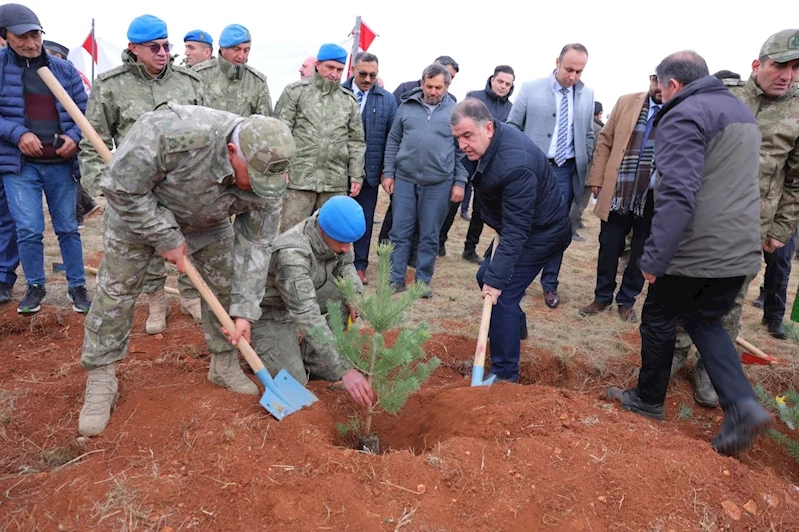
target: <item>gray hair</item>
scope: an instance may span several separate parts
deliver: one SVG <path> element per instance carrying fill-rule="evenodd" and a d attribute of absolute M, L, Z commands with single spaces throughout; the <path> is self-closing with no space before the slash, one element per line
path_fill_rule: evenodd
<path fill-rule="evenodd" d="M 445 66 L 439 63 L 433 63 L 425 68 L 422 75 L 422 80 L 434 78 L 439 75 L 443 75 L 444 79 L 445 85 L 449 85 L 451 82 L 451 75 Z"/>
<path fill-rule="evenodd" d="M 246 158 L 241 148 L 240 143 L 240 127 L 242 122 L 241 122 L 235 126 L 229 138 L 229 142 L 233 144 L 236 148 L 239 159 L 246 162 Z"/>
<path fill-rule="evenodd" d="M 455 105 L 451 113 L 450 122 L 450 126 L 456 126 L 464 118 L 471 118 L 478 126 L 483 127 L 488 123 L 493 121 L 492 115 L 485 104 L 481 100 L 471 97 L 469 97 Z"/>
<path fill-rule="evenodd" d="M 374 62 L 379 65 L 379 62 L 377 56 L 371 53 L 365 52 L 360 52 L 355 55 L 352 65 L 356 65 L 362 62 L 368 62 L 366 63 Z"/>
<path fill-rule="evenodd" d="M 708 67 L 705 61 L 696 51 L 687 50 L 674 53 L 663 59 L 656 69 L 658 80 L 662 83 L 668 83 L 668 80 L 674 79 L 684 85 L 687 85 L 694 81 L 710 75 Z"/>
<path fill-rule="evenodd" d="M 561 51 L 559 56 L 559 60 L 562 61 L 567 52 L 573 50 L 585 53 L 588 57 L 588 52 L 587 48 L 583 45 L 579 43 L 571 43 L 564 46 Z"/>

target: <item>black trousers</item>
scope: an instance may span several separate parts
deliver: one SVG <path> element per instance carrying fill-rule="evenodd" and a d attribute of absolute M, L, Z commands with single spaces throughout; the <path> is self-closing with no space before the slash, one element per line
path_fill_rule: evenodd
<path fill-rule="evenodd" d="M 464 248 L 465 251 L 471 250 L 475 250 L 483 229 L 483 223 L 481 215 L 481 200 L 479 191 L 477 187 L 473 187 L 472 217 L 467 232 Z M 448 237 L 448 232 L 453 224 L 458 212 L 458 206 L 462 204 L 461 203 L 450 203 L 448 214 L 440 233 L 439 244 L 440 248 L 444 247 Z"/>
<path fill-rule="evenodd" d="M 665 275 L 649 286 L 647 298 L 643 307 L 640 331 L 642 341 L 641 360 L 637 389 L 640 399 L 651 404 L 662 404 L 666 398 L 675 343 L 677 322 L 681 321 L 698 350 L 713 385 L 719 396 L 720 404 L 724 409 L 744 398 L 756 397 L 742 369 L 740 358 L 731 339 L 722 326 L 721 317 L 731 309 L 744 280 L 744 276 L 716 279 Z"/>
<path fill-rule="evenodd" d="M 76 217 L 78 221 L 82 221 L 86 213 L 87 213 L 96 206 L 96 204 L 90 195 L 82 185 L 78 181 L 78 194 L 76 206 Z"/>
<path fill-rule="evenodd" d="M 787 296 L 787 290 L 792 267 L 792 262 L 797 246 L 797 233 L 795 232 L 785 246 L 772 253 L 763 252 L 766 265 L 764 280 L 761 290 L 764 295 L 764 321 L 781 323 L 786 312 Z"/>
<path fill-rule="evenodd" d="M 632 212 L 622 214 L 615 212 L 609 213 L 607 222 L 601 222 L 597 268 L 597 277 L 594 300 L 606 305 L 612 302 L 616 286 L 616 279 L 619 260 L 625 250 L 625 239 L 629 232 L 633 232 L 630 257 L 623 274 L 621 286 L 616 296 L 617 304 L 621 307 L 633 306 L 644 285 L 645 280 L 638 265 L 645 243 L 650 231 L 654 208 L 653 192 L 649 191 L 643 215 L 636 218 Z"/>

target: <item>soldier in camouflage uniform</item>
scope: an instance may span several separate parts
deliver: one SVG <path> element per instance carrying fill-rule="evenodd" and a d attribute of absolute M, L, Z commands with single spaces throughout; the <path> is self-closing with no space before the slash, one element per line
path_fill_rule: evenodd
<path fill-rule="evenodd" d="M 125 357 L 134 315 L 134 303 L 144 284 L 146 266 L 155 254 L 173 262 L 183 272 L 183 257 L 187 254 L 223 306 L 236 316 L 256 318 L 263 297 L 270 252 L 268 247 L 277 232 L 281 199 L 286 183 L 286 169 L 296 147 L 288 129 L 276 119 L 259 116 L 247 118 L 208 108 L 167 103 L 141 117 L 131 129 L 102 176 L 100 185 L 107 199 L 104 239 L 105 254 L 99 268 L 96 295 L 85 321 L 85 334 L 81 365 L 88 370 L 88 381 L 78 426 L 82 435 L 97 435 L 105 429 L 118 394 L 114 366 Z M 203 302 L 203 326 L 211 360 L 208 380 L 233 392 L 258 395 L 258 388 L 241 371 L 236 350 L 228 343 L 215 316 Z M 236 213 L 235 225 L 229 219 Z"/>
<path fill-rule="evenodd" d="M 799 29 L 790 29 L 771 35 L 761 49 L 759 58 L 753 62 L 753 72 L 747 81 L 736 79 L 723 80 L 726 86 L 750 108 L 758 120 L 762 137 L 760 157 L 761 235 L 765 252 L 772 252 L 789 241 L 799 222 L 799 96 L 796 91 L 796 82 L 799 75 Z M 701 406 L 714 407 L 718 405 L 718 398 L 700 358 L 691 374 L 695 399 Z M 721 321 L 734 342 L 739 335 L 743 303 L 754 275 L 747 277 L 732 309 Z M 684 329 L 679 326 L 672 367 L 672 378 L 686 361 L 692 344 Z"/>
<path fill-rule="evenodd" d="M 272 375 L 284 369 L 299 382 L 305 384 L 310 375 L 330 381 L 340 381 L 358 404 L 369 404 L 373 399 L 371 387 L 361 373 L 333 347 L 322 342 L 311 332 L 315 329 L 324 330 L 332 337 L 326 319 L 329 301 L 337 301 L 346 304 L 342 293 L 335 283 L 335 278 L 351 278 L 359 292 L 364 290 L 353 263 L 354 255 L 351 244 L 362 236 L 366 230 L 363 209 L 354 199 L 344 196 L 329 199 L 318 212 L 276 237 L 271 246 L 271 258 L 264 297 L 261 303 L 261 316 L 250 326 L 251 317 L 236 318 L 236 324 L 240 334 L 251 334 L 252 345 Z M 302 344 L 297 343 L 297 332 L 303 336 Z M 259 287 L 251 283 L 250 290 L 255 293 Z M 350 309 L 350 317 L 354 318 L 354 309 Z"/>
<path fill-rule="evenodd" d="M 213 59 L 213 39 L 210 34 L 202 30 L 193 30 L 184 35 L 185 57 L 182 63 L 186 67 L 190 68 L 203 62 Z"/>
<path fill-rule="evenodd" d="M 127 35 L 130 43 L 122 55 L 122 65 L 99 75 L 96 79 L 87 106 L 86 117 L 109 149 L 120 145 L 137 119 L 163 102 L 197 105 L 205 104 L 200 78 L 191 70 L 173 64 L 169 52 L 167 27 L 165 22 L 151 15 L 144 15 L 132 20 Z M 166 275 L 163 258 L 156 256 L 147 268 L 148 274 L 143 290 L 148 296 L 149 314 L 145 327 L 147 334 L 158 334 L 166 329 L 167 299 L 164 290 Z M 98 192 L 98 180 L 105 167 L 105 163 L 85 136 L 80 143 L 79 162 L 83 185 L 95 196 Z M 193 315 L 196 321 L 201 321 L 199 296 L 186 279 L 180 281 L 182 310 Z"/>
<path fill-rule="evenodd" d="M 364 158 L 366 147 L 359 105 L 353 93 L 339 85 L 347 55 L 344 49 L 334 44 L 324 44 L 317 55 L 316 69 L 312 78 L 291 83 L 284 90 L 275 107 L 275 115 L 288 125 L 297 142 L 297 154 L 290 165 L 290 180 L 287 193 L 284 199 L 281 231 L 286 231 L 309 216 L 332 196 L 348 194 L 354 198 L 360 191 L 365 173 Z"/>
<path fill-rule="evenodd" d="M 246 117 L 255 114 L 272 116 L 272 103 L 267 83 L 266 76 L 247 63 L 251 45 L 250 32 L 242 26 L 235 24 L 226 27 L 221 33 L 219 43 L 219 57 L 195 65 L 193 69 L 202 80 L 208 105 L 213 108 L 230 112 Z"/>

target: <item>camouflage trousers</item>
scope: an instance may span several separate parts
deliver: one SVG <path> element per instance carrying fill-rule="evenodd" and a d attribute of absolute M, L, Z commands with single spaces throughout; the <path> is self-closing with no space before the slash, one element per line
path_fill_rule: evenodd
<path fill-rule="evenodd" d="M 154 256 L 163 261 L 152 246 L 128 240 L 106 225 L 104 236 L 104 256 L 98 271 L 96 291 L 89 311 L 85 319 L 85 331 L 81 365 L 87 370 L 122 360 L 127 352 L 134 316 L 134 304 L 143 287 L 147 274 L 147 268 Z M 232 282 L 233 246 L 233 236 L 227 236 L 189 253 L 193 264 L 224 307 L 229 308 Z M 203 300 L 202 305 L 202 317 L 207 347 L 212 354 L 228 353 L 235 350 L 221 331 L 221 325 Z M 193 249 L 189 238 L 189 250 Z"/>
<path fill-rule="evenodd" d="M 309 380 L 309 375 L 329 381 L 339 381 L 338 375 L 331 371 L 318 354 L 308 342 L 298 340 L 298 330 L 288 311 L 281 309 L 264 309 L 262 317 L 251 326 L 251 344 L 271 375 L 275 376 L 282 368 L 303 385 Z"/>
<path fill-rule="evenodd" d="M 166 261 L 160 255 L 156 254 L 147 266 L 147 270 L 142 290 L 143 293 L 152 293 L 164 290 L 167 277 L 166 266 Z M 179 274 L 178 281 L 178 288 L 182 297 L 189 299 L 200 297 L 199 294 L 185 274 Z"/>
<path fill-rule="evenodd" d="M 750 283 L 754 280 L 756 274 L 745 277 L 744 282 L 736 298 L 733 306 L 728 313 L 721 318 L 722 325 L 734 343 L 740 332 L 743 307 Z M 677 332 L 675 345 L 674 356 L 683 358 L 687 357 L 692 346 L 692 342 L 681 322 L 677 327 Z M 701 354 L 697 352 L 698 359 Z"/>
<path fill-rule="evenodd" d="M 314 191 L 288 189 L 283 199 L 283 203 L 279 233 L 282 233 L 298 224 L 310 216 L 326 202 L 332 197 L 345 194 L 345 192 L 322 192 L 318 193 Z"/>

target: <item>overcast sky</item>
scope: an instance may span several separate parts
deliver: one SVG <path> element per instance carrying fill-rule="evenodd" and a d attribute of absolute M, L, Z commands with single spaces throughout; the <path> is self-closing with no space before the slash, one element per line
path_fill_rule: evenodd
<path fill-rule="evenodd" d="M 253 36 L 250 64 L 267 75 L 274 102 L 286 84 L 300 78 L 297 69 L 304 58 L 315 54 L 322 43 L 345 41 L 358 14 L 379 36 L 369 49 L 380 59 L 380 75 L 391 92 L 399 83 L 419 78 L 424 67 L 439 55 L 451 55 L 460 65 L 460 71 L 449 90 L 460 99 L 470 90 L 481 89 L 497 64 L 510 64 L 516 72 L 516 92 L 523 81 L 548 76 L 563 44 L 579 41 L 589 49 L 589 61 L 581 79 L 595 91 L 595 98 L 604 103 L 607 114 L 618 96 L 648 88 L 648 76 L 661 59 L 675 50 L 694 49 L 706 58 L 711 72 L 723 69 L 733 70 L 747 78 L 760 47 L 770 34 L 784 29 L 775 16 L 757 15 L 750 9 L 734 9 L 728 1 L 677 0 L 668 3 L 619 0 L 611 1 L 577 0 L 547 3 L 520 2 L 522 9 L 514 8 L 511 2 L 364 2 L 356 9 L 355 3 L 314 0 L 252 4 L 241 2 L 126 2 L 115 0 L 80 0 L 69 2 L 50 0 L 16 0 L 36 11 L 48 38 L 72 48 L 81 44 L 95 18 L 97 35 L 123 48 L 127 41 L 125 35 L 130 21 L 141 14 L 150 13 L 166 20 L 175 51 L 183 56 L 183 35 L 194 28 L 208 31 L 217 42 L 222 27 L 232 23 L 244 24 Z"/>

